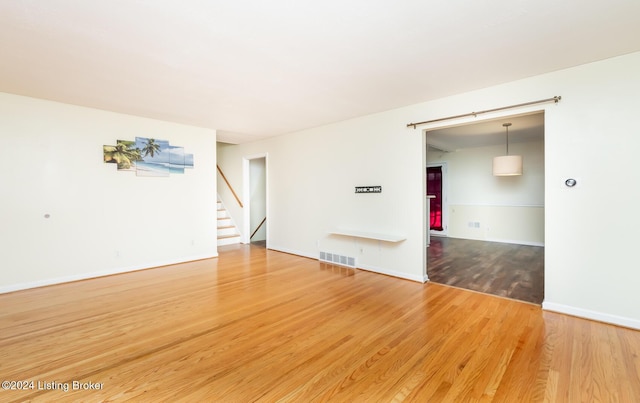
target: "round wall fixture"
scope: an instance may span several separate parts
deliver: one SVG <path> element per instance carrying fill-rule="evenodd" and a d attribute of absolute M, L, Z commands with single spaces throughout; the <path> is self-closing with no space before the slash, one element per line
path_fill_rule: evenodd
<path fill-rule="evenodd" d="M 577 183 L 577 181 L 575 179 L 571 178 L 565 180 L 565 185 L 568 187 L 574 187 Z"/>

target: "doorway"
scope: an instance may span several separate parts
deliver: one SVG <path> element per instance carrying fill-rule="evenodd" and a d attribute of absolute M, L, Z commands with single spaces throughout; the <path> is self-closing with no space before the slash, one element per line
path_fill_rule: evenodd
<path fill-rule="evenodd" d="M 244 189 L 243 189 L 245 204 L 244 214 L 243 243 L 250 243 L 257 246 L 267 247 L 268 239 L 268 233 L 267 214 L 268 210 L 267 201 L 267 154 L 263 154 L 243 158 L 243 163 Z"/>
<path fill-rule="evenodd" d="M 428 201 L 430 205 L 428 221 L 428 229 L 432 236 L 446 236 L 448 227 L 447 180 L 447 175 L 448 171 L 446 162 L 439 162 L 437 163 L 427 163 L 427 180 L 426 178 L 427 195 L 431 196 Z"/>
<path fill-rule="evenodd" d="M 438 166 L 445 166 L 448 174 L 442 174 L 441 187 L 449 193 L 443 197 L 442 210 L 443 229 L 447 232 L 431 231 L 431 244 L 427 247 L 426 272 L 430 281 L 541 304 L 544 288 L 544 110 L 531 113 L 484 120 L 477 123 L 425 130 L 426 192 L 435 187 L 429 180 L 438 181 Z M 505 154 L 505 122 L 511 123 L 509 131 L 509 154 L 523 154 L 524 171 L 522 176 L 500 177 L 492 175 L 492 159 Z M 430 214 L 423 224 L 429 228 L 438 225 L 437 216 Z"/>

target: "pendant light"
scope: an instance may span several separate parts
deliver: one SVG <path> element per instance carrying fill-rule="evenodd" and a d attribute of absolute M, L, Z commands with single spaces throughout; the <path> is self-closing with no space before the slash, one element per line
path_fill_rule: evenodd
<path fill-rule="evenodd" d="M 509 155 L 509 149 L 508 136 L 509 126 L 513 125 L 509 123 L 504 123 L 503 125 L 506 129 L 506 155 L 502 156 L 494 157 L 493 162 L 493 176 L 515 176 L 522 175 L 523 161 L 522 156 L 518 155 Z"/>

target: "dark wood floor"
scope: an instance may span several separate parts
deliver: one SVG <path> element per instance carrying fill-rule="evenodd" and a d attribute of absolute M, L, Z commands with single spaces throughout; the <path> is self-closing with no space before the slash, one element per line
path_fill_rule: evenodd
<path fill-rule="evenodd" d="M 259 241 L 251 241 L 251 245 L 254 246 L 265 248 L 266 248 L 266 240 L 261 240 Z"/>
<path fill-rule="evenodd" d="M 428 263 L 427 274 L 430 281 L 476 291 L 538 304 L 542 303 L 544 295 L 544 248 L 540 247 L 441 237 L 432 237 L 430 246 L 427 251 L 428 257 Z"/>

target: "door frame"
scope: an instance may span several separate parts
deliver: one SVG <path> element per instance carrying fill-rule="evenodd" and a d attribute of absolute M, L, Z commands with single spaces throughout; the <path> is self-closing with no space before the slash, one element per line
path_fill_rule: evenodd
<path fill-rule="evenodd" d="M 544 113 L 544 125 L 546 129 L 548 118 L 547 110 L 549 106 L 540 107 L 539 105 L 534 105 L 500 111 L 484 116 L 463 117 L 459 119 L 455 118 L 444 120 L 435 120 L 431 123 L 426 124 L 422 131 L 422 196 L 423 208 L 422 231 L 424 239 L 423 258 L 423 265 L 424 269 L 423 274 L 424 282 L 429 281 L 428 275 L 429 271 L 428 258 L 429 237 L 432 232 L 423 230 L 429 227 L 429 218 L 427 212 L 426 183 L 427 167 L 427 147 L 429 143 L 428 136 L 428 132 L 451 127 L 460 126 L 464 126 L 481 122 L 516 116 L 540 113 Z M 547 152 L 546 141 L 543 149 L 545 174 L 544 179 L 545 188 L 548 186 L 549 180 L 546 174 L 547 170 L 547 163 L 546 156 Z M 545 201 L 545 211 L 543 221 L 546 233 L 547 214 L 546 212 L 548 206 Z M 546 254 L 544 260 L 544 272 L 546 277 L 547 273 Z"/>
<path fill-rule="evenodd" d="M 269 217 L 269 205 L 268 158 L 268 153 L 261 153 L 248 156 L 244 156 L 242 161 L 243 169 L 243 224 L 241 242 L 245 244 L 250 244 L 251 228 L 251 171 L 250 164 L 251 160 L 260 159 L 264 158 L 265 162 L 265 203 L 266 217 Z M 266 231 L 266 245 L 268 249 L 270 237 L 269 232 L 270 226 L 267 224 Z"/>
<path fill-rule="evenodd" d="M 429 228 L 430 235 L 441 236 L 447 236 L 448 232 L 449 217 L 448 204 L 448 167 L 447 162 L 435 162 L 431 163 L 427 162 L 425 170 L 430 167 L 441 167 L 442 171 L 442 221 L 443 229 L 442 231 L 432 230 Z M 426 218 L 429 220 L 429 217 Z"/>

